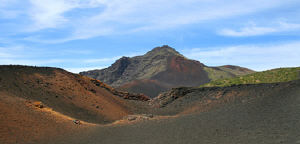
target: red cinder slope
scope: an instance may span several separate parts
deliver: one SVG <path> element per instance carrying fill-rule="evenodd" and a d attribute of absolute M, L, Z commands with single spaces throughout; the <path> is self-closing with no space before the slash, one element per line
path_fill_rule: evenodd
<path fill-rule="evenodd" d="M 140 101 L 146 101 L 150 98 L 142 95 L 135 95 L 124 92 L 117 91 L 103 83 L 99 81 L 83 76 L 67 72 L 61 69 L 44 67 L 10 66 L 0 66 L 0 143 L 19 143 L 17 142 L 27 143 L 34 142 L 34 140 L 43 139 L 51 136 L 55 137 L 62 134 L 65 134 L 89 127 L 92 123 L 99 124 L 109 123 L 123 118 L 123 117 L 133 113 L 133 109 L 136 109 L 128 99 L 132 99 Z M 80 127 L 74 126 L 73 122 L 76 118 L 84 123 Z"/>

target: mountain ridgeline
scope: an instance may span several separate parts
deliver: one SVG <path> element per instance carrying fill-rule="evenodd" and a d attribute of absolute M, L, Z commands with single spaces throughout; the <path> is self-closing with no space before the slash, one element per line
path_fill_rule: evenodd
<path fill-rule="evenodd" d="M 155 97 L 160 93 L 164 91 L 168 90 L 174 87 L 187 86 L 197 86 L 211 82 L 209 81 L 225 78 L 230 78 L 242 75 L 253 73 L 254 71 L 241 67 L 228 65 L 224 66 L 216 67 L 209 67 L 200 62 L 195 60 L 191 60 L 185 57 L 178 52 L 173 48 L 166 45 L 161 47 L 157 47 L 152 50 L 141 56 L 129 57 L 123 57 L 118 60 L 109 67 L 101 70 L 93 70 L 85 72 L 81 72 L 80 74 L 86 76 L 102 81 L 110 85 L 115 88 L 122 90 L 128 91 L 134 93 L 142 93 L 150 97 Z"/>

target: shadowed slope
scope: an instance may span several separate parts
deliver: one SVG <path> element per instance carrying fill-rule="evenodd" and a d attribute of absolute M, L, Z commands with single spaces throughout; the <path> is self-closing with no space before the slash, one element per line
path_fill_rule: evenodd
<path fill-rule="evenodd" d="M 119 89 L 125 91 L 129 91 L 133 93 L 141 93 L 141 92 L 146 95 L 150 97 L 154 97 L 158 95 L 159 93 L 163 91 L 167 91 L 169 88 L 169 86 L 162 83 L 156 80 L 151 80 L 146 79 L 142 80 L 135 80 L 131 82 L 129 82 L 125 84 L 118 88 Z"/>

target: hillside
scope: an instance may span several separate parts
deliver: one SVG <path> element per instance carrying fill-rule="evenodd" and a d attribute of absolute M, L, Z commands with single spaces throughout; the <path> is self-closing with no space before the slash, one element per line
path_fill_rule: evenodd
<path fill-rule="evenodd" d="M 80 74 L 86 76 L 100 80 L 116 88 L 127 91 L 137 93 L 143 93 L 151 97 L 155 97 L 161 92 L 169 90 L 170 88 L 182 86 L 196 86 L 210 82 L 212 80 L 223 78 L 231 78 L 240 75 L 248 74 L 254 72 L 248 69 L 235 66 L 209 67 L 197 61 L 188 59 L 186 58 L 174 49 L 166 45 L 161 47 L 157 47 L 143 55 L 130 58 L 128 57 L 123 57 L 117 61 L 109 67 L 101 70 L 93 70 L 85 72 L 81 72 Z"/>
<path fill-rule="evenodd" d="M 51 143 L 60 144 L 66 144 L 71 143 L 80 144 L 84 143 L 95 144 L 101 143 L 128 144 L 153 144 L 151 143 L 162 144 L 169 143 L 176 144 L 180 144 L 184 143 L 195 144 L 203 143 L 208 144 L 214 144 L 218 143 L 227 144 L 234 144 L 238 143 L 245 144 L 295 144 L 299 143 L 300 113 L 299 115 L 300 103 L 300 80 L 281 83 L 260 84 L 250 85 L 242 85 L 227 87 L 189 88 L 176 88 L 156 98 L 151 102 L 153 107 L 156 107 L 155 113 L 160 113 L 164 115 L 175 115 L 168 118 L 142 121 L 137 123 L 114 126 L 100 127 L 96 127 L 91 131 L 86 131 L 79 137 L 68 137 Z"/>
<path fill-rule="evenodd" d="M 298 143 L 300 125 L 299 121 L 300 97 L 300 80 L 276 83 L 233 85 L 226 87 L 185 87 L 175 88 L 161 94 L 154 99 L 150 99 L 143 95 L 134 94 L 118 91 L 100 81 L 79 75 L 70 73 L 61 69 L 44 67 L 10 66 L 0 66 L 0 143 L 11 144 L 17 143 L 22 144 L 38 143 L 45 144 L 67 144 L 72 143 L 77 144 L 120 143 L 124 144 L 149 143 L 189 143 L 193 144 L 204 143 L 222 143 L 265 144 Z M 80 125 L 73 123 L 76 119 L 81 121 Z M 289 74 L 293 74 L 296 68 L 291 68 Z M 282 72 L 282 68 L 276 71 Z"/>
<path fill-rule="evenodd" d="M 221 87 L 234 85 L 247 84 L 253 84 L 266 83 L 270 83 L 285 82 L 295 80 L 300 78 L 300 68 L 298 67 L 296 68 L 281 68 L 259 72 L 242 76 L 241 76 L 234 78 L 229 78 L 216 80 L 206 84 L 205 84 L 200 87 Z"/>
<path fill-rule="evenodd" d="M 122 118 L 127 115 L 135 113 L 138 106 L 132 101 L 127 99 L 133 99 L 142 103 L 149 99 L 142 95 L 136 95 L 118 91 L 97 80 L 92 79 L 84 76 L 70 73 L 61 69 L 44 67 L 10 66 L 0 66 L 0 143 L 15 143 L 19 142 L 26 143 L 34 143 L 35 140 L 44 139 L 49 139 L 66 134 L 70 134 L 76 131 L 80 131 L 96 124 L 102 124 L 111 123 Z M 78 126 L 74 125 L 72 121 L 76 119 L 81 120 L 83 125 Z"/>

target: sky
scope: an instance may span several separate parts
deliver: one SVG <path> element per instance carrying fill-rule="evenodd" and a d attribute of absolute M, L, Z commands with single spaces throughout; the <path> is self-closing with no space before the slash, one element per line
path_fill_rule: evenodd
<path fill-rule="evenodd" d="M 282 67 L 293 67 L 300 66 L 300 0 L 294 0 L 177 0 L 0 0 L 0 65 L 15 64 L 35 66 L 42 66 L 59 67 L 75 73 L 88 70 L 105 68 L 111 65 L 114 61 L 123 56 L 134 56 L 143 54 L 157 46 L 168 45 L 174 48 L 188 58 L 197 60 L 209 66 L 236 65 L 259 71 Z"/>

